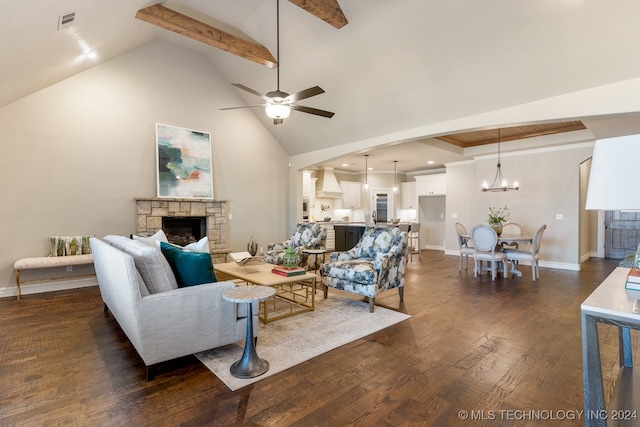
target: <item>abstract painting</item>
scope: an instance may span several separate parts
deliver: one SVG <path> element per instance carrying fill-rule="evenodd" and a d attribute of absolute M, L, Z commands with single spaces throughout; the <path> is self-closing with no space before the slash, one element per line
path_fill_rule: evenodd
<path fill-rule="evenodd" d="M 210 133 L 160 124 L 156 124 L 158 194 L 158 198 L 184 198 L 213 199 L 211 148 Z"/>

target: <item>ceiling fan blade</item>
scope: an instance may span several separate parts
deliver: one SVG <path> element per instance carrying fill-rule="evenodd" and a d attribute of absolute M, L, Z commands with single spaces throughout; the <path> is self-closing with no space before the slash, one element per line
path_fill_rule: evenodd
<path fill-rule="evenodd" d="M 309 88 L 290 95 L 284 100 L 286 101 L 295 102 L 304 99 L 321 94 L 325 92 L 323 89 L 318 86 L 313 87 Z"/>
<path fill-rule="evenodd" d="M 230 83 L 234 86 L 241 89 L 253 94 L 266 100 L 268 99 L 266 96 L 266 95 L 260 93 L 248 87 L 238 83 Z"/>
<path fill-rule="evenodd" d="M 245 108 L 262 107 L 266 107 L 266 104 L 257 104 L 255 105 L 248 105 L 244 106 L 230 107 L 220 108 L 220 110 L 228 110 Z"/>
<path fill-rule="evenodd" d="M 333 117 L 335 113 L 327 111 L 309 107 L 294 105 L 290 105 L 290 108 L 299 111 L 324 117 L 329 118 Z"/>

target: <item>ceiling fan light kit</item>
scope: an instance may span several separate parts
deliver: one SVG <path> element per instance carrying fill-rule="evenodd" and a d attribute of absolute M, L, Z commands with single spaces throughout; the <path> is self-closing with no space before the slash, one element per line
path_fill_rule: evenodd
<path fill-rule="evenodd" d="M 289 117 L 291 110 L 289 106 L 281 104 L 268 104 L 265 108 L 266 113 L 268 117 L 275 119 L 283 119 Z"/>
<path fill-rule="evenodd" d="M 239 107 L 222 108 L 221 110 L 225 110 L 241 108 L 264 107 L 266 115 L 273 119 L 274 125 L 283 123 L 283 119 L 288 117 L 292 109 L 309 114 L 317 115 L 322 117 L 331 118 L 335 113 L 319 109 L 293 104 L 297 101 L 324 93 L 324 90 L 317 86 L 312 87 L 298 92 L 291 95 L 280 90 L 280 78 L 279 73 L 281 62 L 280 64 L 279 32 L 279 0 L 276 0 L 277 34 L 277 59 L 278 66 L 276 70 L 277 74 L 277 89 L 264 95 L 248 87 L 238 83 L 232 83 L 232 85 L 247 92 L 251 93 L 262 98 L 267 103 L 256 105 L 250 105 Z"/>

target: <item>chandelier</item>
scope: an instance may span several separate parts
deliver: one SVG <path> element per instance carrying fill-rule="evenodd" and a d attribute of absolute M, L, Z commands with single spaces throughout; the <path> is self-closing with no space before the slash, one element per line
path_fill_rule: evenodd
<path fill-rule="evenodd" d="M 500 135 L 500 129 L 498 129 L 498 154 L 497 167 L 496 174 L 492 183 L 490 187 L 487 182 L 488 181 L 484 181 L 482 187 L 481 191 L 486 192 L 493 192 L 514 190 L 518 191 L 519 187 L 518 182 L 514 182 L 513 185 L 509 185 L 507 180 L 503 177 L 501 169 L 500 150 L 500 144 L 501 140 Z"/>

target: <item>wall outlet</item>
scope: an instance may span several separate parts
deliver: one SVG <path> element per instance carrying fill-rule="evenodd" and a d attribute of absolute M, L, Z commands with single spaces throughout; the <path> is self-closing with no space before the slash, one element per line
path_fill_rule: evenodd
<path fill-rule="evenodd" d="M 458 218 L 458 214 L 456 213 L 452 213 L 451 216 L 452 219 L 456 219 Z"/>
<path fill-rule="evenodd" d="M 563 214 L 556 214 L 556 220 L 563 220 L 564 218 Z"/>
<path fill-rule="evenodd" d="M 66 266 L 66 272 L 72 272 L 73 270 L 73 266 Z"/>

